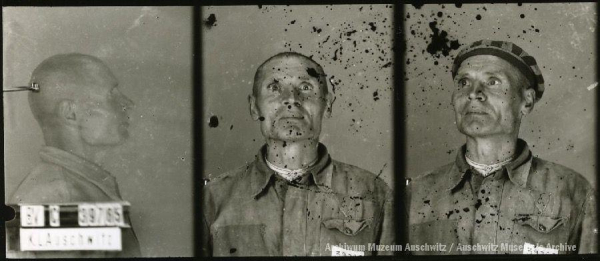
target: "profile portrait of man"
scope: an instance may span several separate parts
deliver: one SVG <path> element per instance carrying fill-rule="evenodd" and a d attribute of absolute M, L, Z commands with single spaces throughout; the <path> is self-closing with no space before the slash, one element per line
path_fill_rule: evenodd
<path fill-rule="evenodd" d="M 359 248 L 370 244 L 393 244 L 394 236 L 392 211 L 393 201 L 392 192 L 382 179 L 361 168 L 334 160 L 329 154 L 325 145 L 319 142 L 323 119 L 331 116 L 333 96 L 329 91 L 324 70 L 317 62 L 307 56 L 294 52 L 282 52 L 269 58 L 257 68 L 251 93 L 248 98 L 250 115 L 259 125 L 265 142 L 253 161 L 210 180 L 203 189 L 203 204 L 202 215 L 204 226 L 202 247 L 203 255 L 212 256 L 319 256 L 342 255 L 373 255 L 390 254 Z"/>
<path fill-rule="evenodd" d="M 45 145 L 40 152 L 41 163 L 32 170 L 19 185 L 8 201 L 11 204 L 49 204 L 111 202 L 122 201 L 116 178 L 101 167 L 103 158 L 113 148 L 124 143 L 129 136 L 128 128 L 129 124 L 128 111 L 133 108 L 133 102 L 120 92 L 117 79 L 104 62 L 93 56 L 76 53 L 54 55 L 40 63 L 31 75 L 31 83 L 38 84 L 40 91 L 29 93 L 29 104 L 35 118 L 41 127 L 44 137 Z M 139 244 L 133 229 L 124 229 L 122 236 L 122 252 L 81 251 L 49 251 L 35 252 L 35 257 L 109 257 L 140 256 Z M 24 254 L 31 258 L 32 252 L 16 254 Z M 129 221 L 127 214 L 124 218 Z"/>
<path fill-rule="evenodd" d="M 415 251 L 414 254 L 542 254 L 597 253 L 597 240 L 598 234 L 595 190 L 582 175 L 562 165 L 541 159 L 533 155 L 526 141 L 519 138 L 520 123 L 533 109 L 544 93 L 544 79 L 535 59 L 517 45 L 508 41 L 479 40 L 463 48 L 455 58 L 452 71 L 455 88 L 451 98 L 458 130 L 466 136 L 466 144 L 459 149 L 454 162 L 412 179 L 408 185 L 407 196 L 409 215 L 408 239 L 411 244 L 442 244 L 447 247 L 430 251 Z"/>

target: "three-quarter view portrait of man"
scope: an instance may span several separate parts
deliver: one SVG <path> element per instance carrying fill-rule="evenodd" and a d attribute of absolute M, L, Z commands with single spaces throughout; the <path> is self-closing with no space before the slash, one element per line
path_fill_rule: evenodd
<path fill-rule="evenodd" d="M 466 144 L 459 149 L 454 162 L 413 179 L 408 186 L 409 225 L 408 238 L 410 244 L 444 244 L 447 248 L 434 251 L 413 252 L 417 254 L 550 254 L 597 253 L 598 228 L 595 190 L 582 175 L 562 165 L 544 160 L 534 156 L 526 141 L 519 138 L 520 125 L 544 94 L 544 79 L 535 59 L 514 43 L 503 41 L 479 40 L 463 48 L 455 58 L 452 71 L 455 89 L 451 98 L 458 130 L 466 136 Z"/>
<path fill-rule="evenodd" d="M 286 52 L 274 55 L 259 66 L 255 74 L 252 92 L 248 99 L 251 117 L 259 123 L 265 142 L 252 162 L 210 180 L 203 190 L 203 254 L 210 256 L 319 256 L 342 255 L 376 255 L 385 253 L 367 250 L 367 243 L 392 244 L 394 235 L 392 215 L 393 198 L 390 189 L 385 182 L 371 173 L 358 167 L 334 160 L 329 154 L 325 145 L 319 142 L 323 118 L 330 117 L 333 99 L 326 82 L 326 75 L 322 67 L 312 59 L 299 53 Z"/>
<path fill-rule="evenodd" d="M 29 93 L 29 104 L 35 118 L 41 127 L 44 137 L 45 145 L 40 152 L 41 163 L 32 170 L 19 185 L 8 202 L 12 204 L 50 204 L 107 202 L 122 201 L 115 177 L 101 167 L 103 158 L 114 147 L 122 144 L 129 136 L 128 128 L 129 122 L 128 112 L 133 106 L 133 102 L 120 92 L 117 79 L 104 62 L 93 56 L 75 53 L 52 56 L 43 61 L 32 73 L 31 82 L 40 85 L 40 91 Z M 122 236 L 122 252 L 72 251 L 60 251 L 19 253 L 38 257 L 109 257 L 140 256 L 139 244 L 133 229 L 125 229 Z"/>

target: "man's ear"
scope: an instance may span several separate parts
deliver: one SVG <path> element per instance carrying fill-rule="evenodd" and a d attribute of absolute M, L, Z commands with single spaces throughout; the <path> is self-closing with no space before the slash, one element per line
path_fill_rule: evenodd
<path fill-rule="evenodd" d="M 529 114 L 533 109 L 535 102 L 535 96 L 536 94 L 534 89 L 532 88 L 526 88 L 523 93 L 524 103 L 521 109 L 521 114 L 525 115 Z"/>
<path fill-rule="evenodd" d="M 256 104 L 256 96 L 255 98 L 252 94 L 248 96 L 249 106 L 250 112 L 252 119 L 256 121 L 259 120 L 260 116 L 260 114 Z"/>
<path fill-rule="evenodd" d="M 330 118 L 332 113 L 333 103 L 335 101 L 335 97 L 329 92 L 326 97 L 326 105 L 325 116 L 328 118 Z"/>
<path fill-rule="evenodd" d="M 77 105 L 72 101 L 74 100 L 65 100 L 59 101 L 57 115 L 61 121 L 67 122 L 70 123 L 74 123 L 77 119 L 76 107 Z"/>

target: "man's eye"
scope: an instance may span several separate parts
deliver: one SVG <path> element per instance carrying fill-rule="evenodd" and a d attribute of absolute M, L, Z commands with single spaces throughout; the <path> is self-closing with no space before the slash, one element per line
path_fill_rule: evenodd
<path fill-rule="evenodd" d="M 309 91 L 313 89 L 313 86 L 311 84 L 307 83 L 303 83 L 300 85 L 300 89 L 303 91 Z"/>
<path fill-rule="evenodd" d="M 487 85 L 490 86 L 500 85 L 501 83 L 501 81 L 497 79 L 490 79 L 489 81 L 488 79 Z"/>
<path fill-rule="evenodd" d="M 275 83 L 272 83 L 268 85 L 267 88 L 268 90 L 275 91 L 279 91 L 280 87 L 279 85 Z"/>
<path fill-rule="evenodd" d="M 460 78 L 457 82 L 457 83 L 459 87 L 463 87 L 469 85 L 469 81 L 467 79 L 463 78 L 461 80 Z"/>

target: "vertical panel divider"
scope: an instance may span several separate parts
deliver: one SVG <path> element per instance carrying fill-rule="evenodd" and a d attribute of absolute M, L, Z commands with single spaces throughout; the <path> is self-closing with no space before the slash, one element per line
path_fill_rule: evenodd
<path fill-rule="evenodd" d="M 408 223 L 408 210 L 405 206 L 404 198 L 406 186 L 405 176 L 406 172 L 405 155 L 406 150 L 405 145 L 405 125 L 406 115 L 405 105 L 404 66 L 404 59 L 406 48 L 406 41 L 404 31 L 404 7 L 401 3 L 394 5 L 394 35 L 393 39 L 394 67 L 393 111 L 394 135 L 393 140 L 394 170 L 393 175 L 395 196 L 395 222 L 396 244 L 404 246 L 407 241 Z M 406 251 L 394 253 L 397 255 L 405 255 Z"/>
<path fill-rule="evenodd" d="M 203 115 L 202 74 L 202 41 L 201 18 L 202 12 L 201 7 L 197 1 L 194 2 L 192 18 L 193 36 L 192 35 L 193 43 L 193 59 L 192 63 L 193 73 L 193 86 L 192 90 L 193 98 L 192 132 L 193 138 L 193 186 L 192 184 L 194 202 L 193 207 L 194 219 L 194 239 L 193 256 L 202 256 L 203 234 L 205 232 L 201 223 L 202 209 L 202 192 L 204 181 L 203 168 L 204 164 L 203 149 L 203 133 L 202 124 L 204 121 Z"/>

